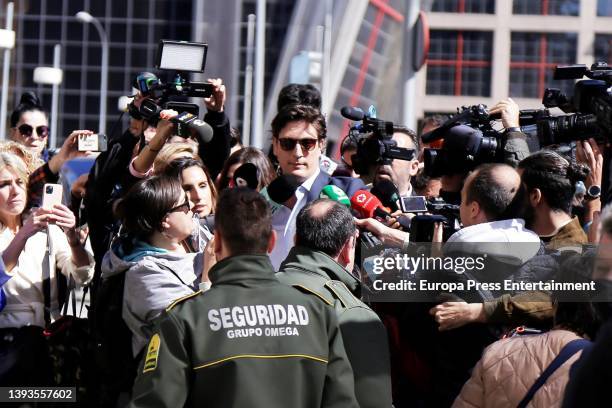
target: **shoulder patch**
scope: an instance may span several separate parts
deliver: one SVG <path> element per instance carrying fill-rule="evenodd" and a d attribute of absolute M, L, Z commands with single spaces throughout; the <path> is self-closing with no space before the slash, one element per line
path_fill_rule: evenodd
<path fill-rule="evenodd" d="M 173 308 L 178 304 L 188 299 L 195 297 L 200 294 L 203 293 L 201 290 L 197 290 L 199 291 L 193 293 L 177 299 L 172 302 L 166 309 L 167 312 L 171 310 Z"/>
<path fill-rule="evenodd" d="M 359 305 L 360 301 L 352 294 L 345 284 L 339 281 L 332 280 L 325 282 L 325 287 L 327 287 L 330 291 L 334 293 L 337 298 L 342 304 L 345 308 L 352 307 Z"/>
<path fill-rule="evenodd" d="M 306 293 L 312 294 L 316 296 L 322 300 L 327 304 L 331 306 L 332 302 L 324 297 L 323 295 L 309 288 L 299 284 L 294 284 L 291 286 Z"/>
<path fill-rule="evenodd" d="M 161 339 L 158 333 L 156 333 L 152 336 L 147 349 L 147 353 L 145 359 L 144 367 L 143 370 L 143 374 L 148 372 L 153 371 L 157 368 L 157 363 L 159 355 L 159 351 L 161 344 Z"/>

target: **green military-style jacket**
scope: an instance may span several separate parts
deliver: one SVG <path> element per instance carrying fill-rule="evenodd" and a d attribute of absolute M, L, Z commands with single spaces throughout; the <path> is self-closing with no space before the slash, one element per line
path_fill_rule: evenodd
<path fill-rule="evenodd" d="M 353 294 L 359 291 L 359 281 L 333 259 L 323 252 L 310 250 L 304 247 L 297 246 L 292 248 L 287 258 L 281 265 L 277 274 L 280 281 L 311 295 L 334 308 L 339 322 L 346 351 L 354 373 L 355 392 L 360 408 L 392 407 L 392 395 L 389 351 L 386 330 L 378 315 Z"/>
<path fill-rule="evenodd" d="M 242 255 L 227 258 L 216 264 L 208 274 L 213 285 L 209 291 L 192 295 L 174 302 L 160 319 L 143 358 L 133 390 L 131 407 L 263 407 L 267 408 L 334 407 L 356 407 L 352 372 L 344 348 L 336 317 L 331 308 L 311 296 L 307 296 L 279 282 L 267 255 Z"/>

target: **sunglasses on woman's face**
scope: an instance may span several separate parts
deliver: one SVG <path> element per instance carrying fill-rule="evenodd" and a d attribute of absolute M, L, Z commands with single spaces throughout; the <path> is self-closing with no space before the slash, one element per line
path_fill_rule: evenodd
<path fill-rule="evenodd" d="M 316 145 L 318 141 L 318 139 L 307 138 L 303 139 L 278 138 L 279 144 L 282 150 L 287 151 L 293 151 L 298 142 L 304 151 L 312 151 Z"/>
<path fill-rule="evenodd" d="M 191 209 L 190 204 L 188 199 L 186 199 L 185 202 L 179 205 L 172 208 L 168 211 L 169 213 L 176 212 L 182 212 L 186 214 L 188 214 L 189 213 Z"/>
<path fill-rule="evenodd" d="M 22 135 L 26 137 L 31 137 L 33 133 L 34 129 L 33 127 L 27 124 L 23 124 L 17 128 L 21 134 Z M 41 138 L 45 138 L 48 136 L 49 132 L 49 128 L 50 127 L 42 125 L 44 126 L 39 126 L 35 128 L 37 136 L 37 137 Z"/>

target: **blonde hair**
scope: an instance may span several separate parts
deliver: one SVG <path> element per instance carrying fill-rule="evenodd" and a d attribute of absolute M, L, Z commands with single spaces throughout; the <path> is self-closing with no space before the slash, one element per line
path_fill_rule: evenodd
<path fill-rule="evenodd" d="M 25 163 L 20 157 L 13 153 L 0 151 L 0 171 L 7 169 L 15 174 L 19 180 L 23 181 L 23 188 L 26 189 L 27 187 L 29 175 Z"/>
<path fill-rule="evenodd" d="M 4 141 L 0 143 L 0 152 L 13 154 L 22 160 L 26 170 L 28 176 L 37 169 L 41 166 L 44 165 L 44 161 L 38 157 L 35 156 L 28 148 L 21 144 L 13 141 Z M 26 180 L 27 183 L 27 177 Z"/>
<path fill-rule="evenodd" d="M 197 147 L 189 143 L 171 143 L 163 146 L 156 158 L 153 165 L 156 174 L 160 174 L 163 173 L 171 162 L 176 159 L 185 157 L 194 159 L 198 157 L 197 152 Z"/>

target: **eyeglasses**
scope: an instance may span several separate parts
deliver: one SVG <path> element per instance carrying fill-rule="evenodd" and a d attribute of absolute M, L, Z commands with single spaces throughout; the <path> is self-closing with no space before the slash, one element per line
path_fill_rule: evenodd
<path fill-rule="evenodd" d="M 312 151 L 316 145 L 319 139 L 306 138 L 297 140 L 298 139 L 282 138 L 278 138 L 278 141 L 282 150 L 287 151 L 293 151 L 297 143 L 299 143 L 304 151 Z"/>
<path fill-rule="evenodd" d="M 190 205 L 189 200 L 186 199 L 183 203 L 170 209 L 168 212 L 168 213 L 177 212 L 182 212 L 186 214 L 188 214 L 189 213 L 191 209 Z"/>
<path fill-rule="evenodd" d="M 33 127 L 27 124 L 23 124 L 17 128 L 22 135 L 26 137 L 31 137 L 33 133 L 34 129 Z M 49 128 L 50 127 L 42 125 L 44 126 L 39 126 L 35 128 L 37 135 L 37 137 L 41 138 L 45 138 L 48 136 L 49 132 Z"/>

